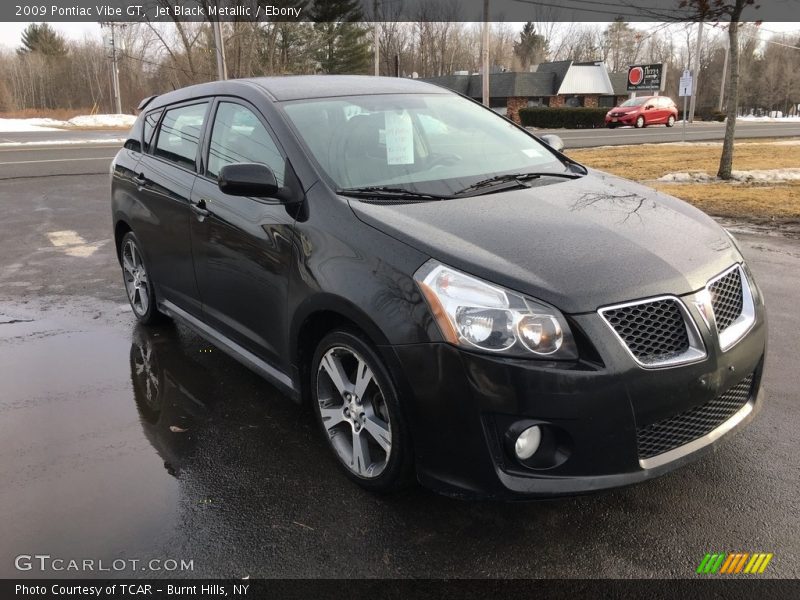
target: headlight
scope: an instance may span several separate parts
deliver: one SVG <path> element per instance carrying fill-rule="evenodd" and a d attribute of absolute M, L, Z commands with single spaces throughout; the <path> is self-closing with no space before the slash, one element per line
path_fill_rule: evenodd
<path fill-rule="evenodd" d="M 428 260 L 414 276 L 446 341 L 457 346 L 512 356 L 527 357 L 544 357 L 558 359 L 576 359 L 578 354 L 569 326 L 561 313 L 555 308 L 486 282 L 446 266 L 434 260 Z"/>

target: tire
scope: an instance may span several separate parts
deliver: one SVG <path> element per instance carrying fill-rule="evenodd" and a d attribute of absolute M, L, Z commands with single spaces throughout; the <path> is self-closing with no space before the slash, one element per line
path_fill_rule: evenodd
<path fill-rule="evenodd" d="M 635 123 L 635 127 L 638 128 L 642 128 L 646 126 L 646 123 L 644 117 L 640 115 L 636 120 Z"/>
<path fill-rule="evenodd" d="M 608 124 L 607 127 L 609 129 L 614 129 L 618 126 L 614 124 Z"/>
<path fill-rule="evenodd" d="M 666 125 L 668 127 L 673 127 L 675 123 L 676 119 L 674 115 L 670 115 L 668 118 Z"/>
<path fill-rule="evenodd" d="M 140 243 L 133 232 L 129 232 L 123 237 L 120 247 L 120 263 L 122 268 L 123 280 L 129 302 L 137 320 L 144 325 L 153 325 L 165 320 L 164 315 L 157 310 L 153 282 L 144 261 Z"/>
<path fill-rule="evenodd" d="M 384 493 L 401 489 L 413 479 L 413 456 L 409 432 L 401 410 L 396 390 L 389 373 L 373 346 L 354 330 L 342 329 L 331 332 L 322 339 L 313 356 L 311 368 L 311 397 L 314 412 L 322 433 L 338 462 L 349 478 L 370 491 Z"/>

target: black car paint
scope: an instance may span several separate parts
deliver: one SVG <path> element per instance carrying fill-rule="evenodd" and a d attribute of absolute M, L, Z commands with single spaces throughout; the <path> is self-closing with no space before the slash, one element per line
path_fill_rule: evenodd
<path fill-rule="evenodd" d="M 157 298 L 170 301 L 251 352 L 283 377 L 271 378 L 297 400 L 302 396 L 308 357 L 325 329 L 347 322 L 356 326 L 375 344 L 395 380 L 411 427 L 419 480 L 444 493 L 479 496 L 547 496 L 588 491 L 640 481 L 677 466 L 645 471 L 636 462 L 635 428 L 703 402 L 753 371 L 761 372 L 766 342 L 765 314 L 759 297 L 755 328 L 732 350 L 723 354 L 704 333 L 709 359 L 677 369 L 644 370 L 637 366 L 594 311 L 600 306 L 666 293 L 686 295 L 741 258 L 727 234 L 708 217 L 684 203 L 634 183 L 591 170 L 580 180 L 552 180 L 523 189 L 470 198 L 394 206 L 370 204 L 338 196 L 285 116 L 279 102 L 306 97 L 313 88 L 319 96 L 367 93 L 450 93 L 419 82 L 384 80 L 378 92 L 370 78 L 296 78 L 218 82 L 179 90 L 152 100 L 146 110 L 209 98 L 211 115 L 218 97 L 250 104 L 262 118 L 291 167 L 291 198 L 250 199 L 227 196 L 205 175 L 200 152 L 197 175 L 156 157 L 140 155 L 140 122 L 114 162 L 112 203 L 115 231 L 135 230 L 154 275 Z M 546 361 L 501 358 L 466 351 L 446 345 L 412 276 L 431 257 L 469 273 L 552 304 L 562 310 L 579 336 L 580 361 Z M 545 420 L 566 429 L 575 442 L 569 461 L 545 472 L 524 472 L 510 464 L 497 442 L 496 423 L 511 416 Z M 211 119 L 207 119 L 200 148 L 206 148 Z M 203 200 L 204 211 L 192 210 Z"/>

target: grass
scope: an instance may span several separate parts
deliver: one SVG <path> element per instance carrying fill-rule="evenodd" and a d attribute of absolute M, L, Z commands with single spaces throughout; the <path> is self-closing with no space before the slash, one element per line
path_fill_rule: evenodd
<path fill-rule="evenodd" d="M 714 175 L 718 168 L 721 146 L 696 144 L 678 145 L 641 145 L 569 150 L 569 156 L 588 166 L 641 182 L 663 192 L 680 198 L 715 216 L 760 221 L 796 221 L 800 219 L 800 181 L 763 184 L 715 182 L 707 183 L 669 183 L 654 181 L 670 172 L 705 172 Z M 737 142 L 734 157 L 734 170 L 800 168 L 800 146 L 782 144 L 764 140 L 756 142 Z"/>

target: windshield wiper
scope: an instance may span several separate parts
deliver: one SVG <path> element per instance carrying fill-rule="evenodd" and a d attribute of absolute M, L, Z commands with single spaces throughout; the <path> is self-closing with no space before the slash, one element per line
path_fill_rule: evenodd
<path fill-rule="evenodd" d="M 553 177 L 571 179 L 576 179 L 583 176 L 577 173 L 537 172 L 524 172 L 522 173 L 513 173 L 498 175 L 479 181 L 456 192 L 455 196 L 460 196 L 476 191 L 499 184 L 509 183 L 516 184 L 521 187 L 528 187 L 524 182 L 543 177 Z"/>
<path fill-rule="evenodd" d="M 337 189 L 337 194 L 359 198 L 375 198 L 398 199 L 431 200 L 441 200 L 450 198 L 450 196 L 445 196 L 414 191 L 405 188 L 388 186 L 368 186 L 366 187 Z"/>

